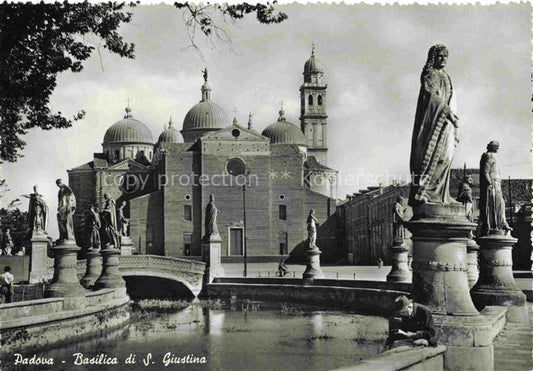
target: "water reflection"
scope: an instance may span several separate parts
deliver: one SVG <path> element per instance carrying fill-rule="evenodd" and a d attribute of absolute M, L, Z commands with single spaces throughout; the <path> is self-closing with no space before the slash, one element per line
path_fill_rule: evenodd
<path fill-rule="evenodd" d="M 189 370 L 325 370 L 352 364 L 357 360 L 377 354 L 386 338 L 388 322 L 385 318 L 330 311 L 320 311 L 301 306 L 284 307 L 279 303 L 259 303 L 254 307 L 248 302 L 231 304 L 221 309 L 212 309 L 195 304 L 173 313 L 149 315 L 132 314 L 132 320 L 128 328 L 94 339 L 43 352 L 41 356 L 54 357 L 55 363 L 54 370 L 73 370 L 73 354 L 79 352 L 88 358 L 102 354 L 117 358 L 118 364 L 113 366 L 93 365 L 76 365 L 75 370 L 142 370 L 163 368 L 170 359 L 178 363 L 168 363 L 168 369 L 182 368 Z M 135 363 L 126 365 L 124 360 L 135 355 Z M 203 358 L 206 364 L 190 362 Z M 17 365 L 16 370 L 24 369 Z M 148 366 L 144 365 L 148 357 Z"/>

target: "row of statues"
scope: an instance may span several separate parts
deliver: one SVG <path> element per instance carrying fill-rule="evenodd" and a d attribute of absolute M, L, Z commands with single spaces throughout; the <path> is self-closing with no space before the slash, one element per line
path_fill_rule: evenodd
<path fill-rule="evenodd" d="M 111 198 L 108 194 L 104 194 L 104 207 L 100 212 L 97 205 L 91 205 L 90 210 L 90 249 L 98 249 L 106 242 L 112 245 L 116 248 L 120 248 L 121 242 L 121 236 L 128 236 L 128 230 L 129 222 L 124 215 L 124 209 L 127 201 L 123 201 L 117 211 L 115 200 Z M 75 241 L 74 230 L 74 224 L 73 217 L 76 210 L 76 198 L 71 188 L 60 179 L 56 179 L 56 184 L 59 188 L 58 195 L 57 222 L 58 220 L 59 237 L 58 242 Z M 39 193 L 37 185 L 35 185 L 31 194 L 22 196 L 29 199 L 28 218 L 28 223 L 30 227 L 29 236 L 30 240 L 35 234 L 42 234 L 46 233 L 49 212 L 47 204 L 43 196 Z M 105 236 L 106 241 L 102 241 L 101 236 Z"/>
<path fill-rule="evenodd" d="M 412 177 L 409 199 L 409 206 L 417 207 L 425 203 L 449 204 L 457 202 L 450 197 L 449 189 L 451 166 L 455 149 L 459 141 L 458 135 L 459 121 L 454 105 L 453 85 L 450 77 L 444 69 L 448 59 L 448 50 L 444 45 L 438 44 L 431 47 L 420 78 L 421 85 L 418 99 L 411 145 L 410 166 Z M 505 217 L 505 205 L 502 193 L 500 171 L 497 163 L 496 154 L 499 148 L 499 142 L 492 140 L 487 147 L 487 151 L 482 155 L 480 163 L 480 213 L 481 235 L 511 231 Z M 457 201 L 467 205 L 472 203 L 471 191 L 472 181 L 466 178 Z M 471 206 L 467 206 L 467 215 L 472 221 Z"/>

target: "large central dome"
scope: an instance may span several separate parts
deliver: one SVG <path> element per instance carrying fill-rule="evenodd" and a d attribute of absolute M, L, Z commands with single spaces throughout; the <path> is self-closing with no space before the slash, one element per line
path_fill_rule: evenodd
<path fill-rule="evenodd" d="M 202 86 L 202 100 L 190 109 L 184 118 L 182 130 L 181 132 L 186 142 L 193 142 L 206 133 L 212 131 L 221 129 L 230 125 L 226 114 L 222 108 L 210 100 L 210 93 L 211 89 L 207 81 L 207 71 L 204 75 L 205 82 Z"/>

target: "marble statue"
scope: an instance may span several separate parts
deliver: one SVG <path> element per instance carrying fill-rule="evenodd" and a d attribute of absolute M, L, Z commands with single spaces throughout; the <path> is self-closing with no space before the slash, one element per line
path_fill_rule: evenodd
<path fill-rule="evenodd" d="M 450 107 L 453 89 L 450 77 L 444 70 L 448 57 L 448 51 L 444 45 L 437 44 L 431 47 L 428 54 L 428 58 L 421 75 L 421 86 L 418 99 L 411 146 L 410 167 L 412 179 L 409 201 L 409 206 L 417 206 L 426 202 L 447 204 L 453 202 L 449 193 L 449 184 L 452 160 L 455 149 L 458 142 L 457 131 L 459 119 Z"/>
<path fill-rule="evenodd" d="M 101 218 L 102 226 L 106 234 L 107 238 L 107 242 L 112 245 L 116 248 L 120 248 L 120 239 L 117 226 L 116 204 L 114 199 L 112 198 L 106 193 L 104 196 L 104 207 L 101 213 Z"/>
<path fill-rule="evenodd" d="M 58 196 L 58 211 L 57 215 L 59 231 L 59 241 L 74 240 L 73 214 L 74 214 L 76 207 L 76 200 L 72 190 L 70 187 L 63 183 L 61 179 L 57 179 L 55 184 L 59 187 Z"/>
<path fill-rule="evenodd" d="M 205 234 L 204 239 L 208 241 L 210 237 L 219 235 L 217 224 L 217 218 L 218 210 L 214 203 L 214 195 L 211 193 L 209 202 L 206 207 L 205 212 Z"/>
<path fill-rule="evenodd" d="M 466 215 L 467 219 L 471 222 L 473 222 L 473 218 L 472 214 L 473 206 L 472 187 L 473 183 L 472 176 L 466 175 L 459 189 L 457 197 L 457 201 L 462 203 L 465 207 Z"/>
<path fill-rule="evenodd" d="M 499 148 L 499 143 L 496 141 L 491 141 L 487 146 L 487 150 L 482 156 L 480 162 L 480 201 L 479 203 L 480 213 L 481 235 L 495 234 L 502 233 L 513 230 L 507 223 L 505 215 L 505 205 L 502 193 L 500 170 L 497 163 L 496 154 Z"/>
<path fill-rule="evenodd" d="M 124 217 L 124 209 L 126 205 L 126 201 L 122 201 L 121 204 L 118 209 L 118 218 L 117 218 L 119 234 L 122 236 L 128 236 L 128 228 L 129 222 L 127 221 L 129 220 Z"/>
<path fill-rule="evenodd" d="M 395 204 L 393 206 L 393 229 L 394 241 L 397 242 L 403 243 L 405 236 L 405 229 L 404 225 L 405 219 L 405 212 L 406 210 L 403 204 L 403 199 L 400 195 L 396 200 Z"/>
<path fill-rule="evenodd" d="M 95 206 L 91 205 L 90 211 L 91 215 L 91 233 L 90 237 L 91 243 L 91 249 L 99 250 L 101 247 L 100 230 L 102 226 L 101 223 L 100 216 Z"/>
<path fill-rule="evenodd" d="M 316 228 L 317 221 L 316 217 L 314 215 L 315 210 L 311 209 L 308 216 L 307 220 L 308 242 L 308 248 L 311 249 L 317 248 L 316 244 L 317 232 L 317 226 Z"/>
<path fill-rule="evenodd" d="M 28 195 L 21 195 L 29 199 L 28 216 L 28 223 L 30 227 L 29 238 L 31 239 L 33 235 L 33 232 L 42 233 L 46 231 L 47 223 L 48 210 L 48 206 L 43 196 L 44 195 L 39 194 L 37 185 L 33 185 L 33 190 L 34 192 Z"/>

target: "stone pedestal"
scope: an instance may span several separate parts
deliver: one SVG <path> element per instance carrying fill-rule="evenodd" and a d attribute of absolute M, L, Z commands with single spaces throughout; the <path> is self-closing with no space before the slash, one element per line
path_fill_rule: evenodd
<path fill-rule="evenodd" d="M 309 249 L 305 252 L 306 256 L 306 269 L 303 274 L 303 279 L 304 283 L 311 282 L 316 278 L 324 278 L 324 275 L 320 267 L 320 257 L 321 251 L 316 247 Z"/>
<path fill-rule="evenodd" d="M 206 264 L 206 270 L 204 274 L 204 283 L 208 283 L 212 282 L 213 278 L 218 277 L 222 277 L 225 275 L 224 270 L 221 263 L 221 244 L 222 240 L 219 234 L 211 236 L 207 239 L 202 240 L 202 259 Z"/>
<path fill-rule="evenodd" d="M 102 268 L 102 258 L 100 252 L 97 250 L 92 249 L 87 251 L 86 258 L 86 270 L 85 275 L 81 278 L 80 282 L 84 288 L 88 288 L 92 287 L 101 274 Z"/>
<path fill-rule="evenodd" d="M 467 252 L 467 274 L 468 284 L 470 289 L 475 285 L 479 277 L 478 257 L 479 245 L 475 242 L 473 238 L 471 238 L 466 242 Z"/>
<path fill-rule="evenodd" d="M 33 231 L 32 238 L 28 247 L 27 253 L 30 257 L 30 270 L 29 283 L 41 283 L 46 276 L 47 268 L 47 250 L 49 242 L 48 235 L 44 233 L 40 232 Z"/>
<path fill-rule="evenodd" d="M 121 236 L 121 245 L 120 254 L 123 255 L 132 255 L 133 249 L 133 243 L 130 237 L 128 236 Z"/>
<path fill-rule="evenodd" d="M 390 272 L 386 278 L 387 282 L 404 282 L 408 283 L 411 282 L 412 276 L 408 263 L 408 253 L 409 247 L 403 244 L 403 240 L 395 240 L 394 245 L 391 249 L 392 251 L 392 267 Z"/>
<path fill-rule="evenodd" d="M 102 271 L 100 277 L 96 281 L 94 285 L 94 289 L 111 288 L 117 289 L 118 288 L 125 288 L 126 284 L 119 270 L 119 261 L 120 251 L 109 245 L 105 247 L 107 248 L 101 250 L 100 252 L 102 256 Z"/>
<path fill-rule="evenodd" d="M 44 294 L 45 297 L 84 297 L 86 291 L 79 282 L 77 276 L 77 253 L 81 250 L 76 244 L 75 240 L 64 240 L 62 241 L 58 241 L 56 246 L 51 249 L 54 255 L 54 274 L 51 283 L 46 288 Z"/>
<path fill-rule="evenodd" d="M 514 322 L 520 322 L 527 321 L 527 315 L 526 296 L 517 285 L 513 277 L 512 264 L 512 246 L 516 243 L 517 239 L 509 236 L 493 234 L 477 238 L 477 241 L 480 246 L 480 275 L 477 284 L 472 288 L 471 293 L 473 299 L 476 306 L 480 309 L 488 305 L 503 305 L 508 307 L 507 320 Z"/>
<path fill-rule="evenodd" d="M 432 312 L 438 314 L 460 316 L 474 316 L 479 314 L 474 305 L 470 296 L 467 277 L 466 246 L 470 233 L 476 226 L 466 219 L 464 207 L 460 204 L 435 204 L 427 203 L 415 208 L 413 217 L 406 227 L 412 232 L 413 250 L 413 280 L 412 291 L 415 302 L 426 305 L 431 308 Z"/>

